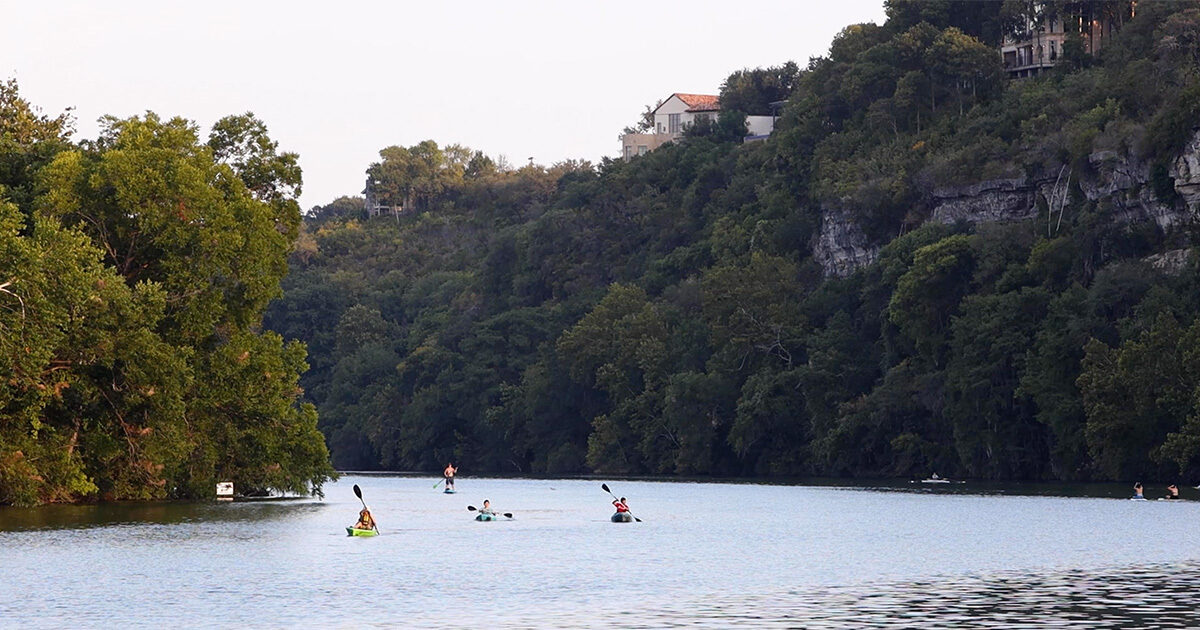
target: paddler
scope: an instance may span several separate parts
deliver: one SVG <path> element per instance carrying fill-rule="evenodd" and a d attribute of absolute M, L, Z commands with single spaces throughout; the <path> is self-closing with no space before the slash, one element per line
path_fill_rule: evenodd
<path fill-rule="evenodd" d="M 629 513 L 629 508 L 626 502 L 626 497 L 622 497 L 618 500 L 613 500 L 613 504 L 616 509 L 616 513 Z"/>
<path fill-rule="evenodd" d="M 451 463 L 448 464 L 444 471 L 445 485 L 448 490 L 454 490 L 454 476 L 458 469 Z"/>
<path fill-rule="evenodd" d="M 376 525 L 372 516 L 368 509 L 365 506 L 359 513 L 358 521 L 354 525 L 354 529 L 367 530 L 375 529 Z"/>
<path fill-rule="evenodd" d="M 483 502 L 482 507 L 479 509 L 479 513 L 493 516 L 495 515 L 494 511 L 491 509 L 489 500 L 485 499 Z"/>
<path fill-rule="evenodd" d="M 1143 485 L 1139 482 L 1135 482 L 1134 488 L 1135 494 L 1133 498 L 1136 499 L 1144 499 L 1144 493 Z"/>
<path fill-rule="evenodd" d="M 1167 487 L 1169 494 L 1165 498 L 1169 500 L 1179 500 L 1179 488 L 1174 484 L 1172 484 Z"/>

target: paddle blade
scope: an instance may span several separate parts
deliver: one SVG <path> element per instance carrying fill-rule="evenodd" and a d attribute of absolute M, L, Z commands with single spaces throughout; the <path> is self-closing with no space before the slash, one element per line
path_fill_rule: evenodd
<path fill-rule="evenodd" d="M 467 508 L 470 511 L 476 511 L 476 509 L 474 506 L 470 505 L 468 505 Z"/>
<path fill-rule="evenodd" d="M 356 497 L 362 499 L 362 494 L 360 489 L 358 485 L 354 483 L 353 488 L 353 490 Z"/>
<path fill-rule="evenodd" d="M 602 484 L 602 488 L 605 492 L 610 493 L 611 493 L 611 491 L 607 485 L 608 484 Z"/>
<path fill-rule="evenodd" d="M 634 516 L 634 520 L 639 523 L 642 522 L 642 519 L 635 517 Z"/>
<path fill-rule="evenodd" d="M 507 518 L 511 519 L 512 517 L 513 519 L 513 514 L 511 513 L 504 513 L 503 515 Z"/>

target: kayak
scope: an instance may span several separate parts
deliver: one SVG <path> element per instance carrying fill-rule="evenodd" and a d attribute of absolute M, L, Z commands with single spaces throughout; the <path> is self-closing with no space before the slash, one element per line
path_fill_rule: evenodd
<path fill-rule="evenodd" d="M 479 513 L 475 518 L 475 520 L 480 521 L 492 521 L 497 520 L 497 515 L 484 513 Z"/>
<path fill-rule="evenodd" d="M 352 527 L 346 527 L 346 529 L 348 536 L 355 536 L 366 537 L 379 535 L 377 531 L 373 529 L 359 529 Z"/>
<path fill-rule="evenodd" d="M 633 519 L 631 514 L 628 512 L 617 512 L 612 515 L 611 521 L 615 523 L 623 523 L 632 522 Z"/>

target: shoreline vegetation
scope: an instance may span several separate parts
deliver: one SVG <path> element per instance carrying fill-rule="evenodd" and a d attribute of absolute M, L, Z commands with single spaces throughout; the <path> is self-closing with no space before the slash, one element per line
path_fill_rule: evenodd
<path fill-rule="evenodd" d="M 220 119 L 206 139 L 192 121 L 155 115 L 103 119 L 99 138 L 74 142 L 69 114 L 49 118 L 19 96 L 15 80 L 0 83 L 0 505 L 213 496 L 216 481 L 233 481 L 240 492 L 318 493 L 340 468 L 438 470 L 448 461 L 465 462 L 470 472 L 727 477 L 922 478 L 933 470 L 955 479 L 1177 482 L 1200 479 L 1200 260 L 1195 250 L 1200 193 L 1200 4 L 1105 1 L 1036 3 L 887 0 L 885 24 L 851 24 L 809 65 L 738 70 L 721 87 L 721 116 L 690 127 L 681 140 L 632 159 L 515 167 L 459 145 L 388 146 L 366 172 L 381 201 L 404 212 L 368 218 L 363 198 L 344 197 L 300 215 L 298 156 L 281 150 L 251 113 Z M 1088 52 L 1082 32 L 1067 33 L 1058 65 L 1034 78 L 1009 79 L 998 51 L 1003 36 L 1073 10 L 1121 24 L 1099 51 Z M 763 142 L 743 143 L 744 116 L 756 114 L 786 96 L 774 133 Z M 994 212 L 1019 187 L 1029 202 Z"/>
<path fill-rule="evenodd" d="M 191 121 L 148 114 L 125 119 L 104 117 L 99 139 L 73 142 L 69 116 L 45 117 L 19 95 L 15 81 L 0 82 L 0 505 L 212 497 L 217 481 L 234 481 L 240 493 L 317 493 L 334 475 L 313 406 L 300 400 L 299 375 L 306 367 L 304 346 L 260 327 L 266 303 L 277 296 L 301 217 L 295 198 L 301 183 L 295 154 L 280 153 L 261 122 L 248 113 L 218 120 L 206 142 Z"/>
<path fill-rule="evenodd" d="M 1083 48 L 1083 33 L 1067 33 L 1061 63 L 1034 78 L 1009 79 L 999 53 L 1000 38 L 1018 27 L 1033 3 L 895 1 L 886 2 L 887 23 L 850 25 L 835 38 L 827 55 L 808 63 L 734 72 L 721 88 L 722 116 L 690 128 L 681 141 L 629 159 L 513 167 L 457 144 L 387 147 L 366 171 L 378 203 L 404 211 L 369 218 L 362 198 L 344 197 L 306 214 L 281 297 L 267 310 L 266 327 L 308 344 L 312 368 L 301 379 L 339 469 L 437 469 L 454 460 L 473 472 L 633 474 L 730 477 L 923 477 L 934 471 L 955 479 L 1161 481 L 1200 479 L 1200 292 L 1197 269 L 1192 127 L 1200 114 L 1200 10 L 1195 3 L 1126 3 L 1044 3 L 1046 11 L 1090 11 L 1121 26 L 1094 55 Z M 782 92 L 789 97 L 771 137 L 742 144 L 741 115 L 757 115 Z"/>

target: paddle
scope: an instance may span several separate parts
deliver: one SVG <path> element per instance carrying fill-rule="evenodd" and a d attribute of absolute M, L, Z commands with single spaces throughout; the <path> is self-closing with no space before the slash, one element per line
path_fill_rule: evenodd
<path fill-rule="evenodd" d="M 364 509 L 368 509 L 365 504 L 365 500 L 363 500 L 362 493 L 358 485 L 354 483 L 353 488 L 354 494 L 359 498 L 362 503 Z M 378 534 L 379 530 L 377 524 L 373 522 L 373 527 Z M 372 519 L 374 521 L 373 516 Z"/>
<path fill-rule="evenodd" d="M 613 497 L 614 501 L 619 499 L 611 491 L 606 484 L 602 484 L 602 489 Z M 631 513 L 633 512 L 629 512 L 630 516 L 633 517 L 636 522 L 642 522 L 642 519 L 638 518 Z"/>
<path fill-rule="evenodd" d="M 511 513 L 502 513 L 502 515 L 509 519 L 513 518 L 513 514 Z M 478 510 L 474 506 L 468 505 L 467 508 L 470 511 L 476 511 Z"/>
<path fill-rule="evenodd" d="M 433 485 L 434 490 L 435 489 L 445 480 L 443 479 L 444 480 L 440 480 Z"/>

